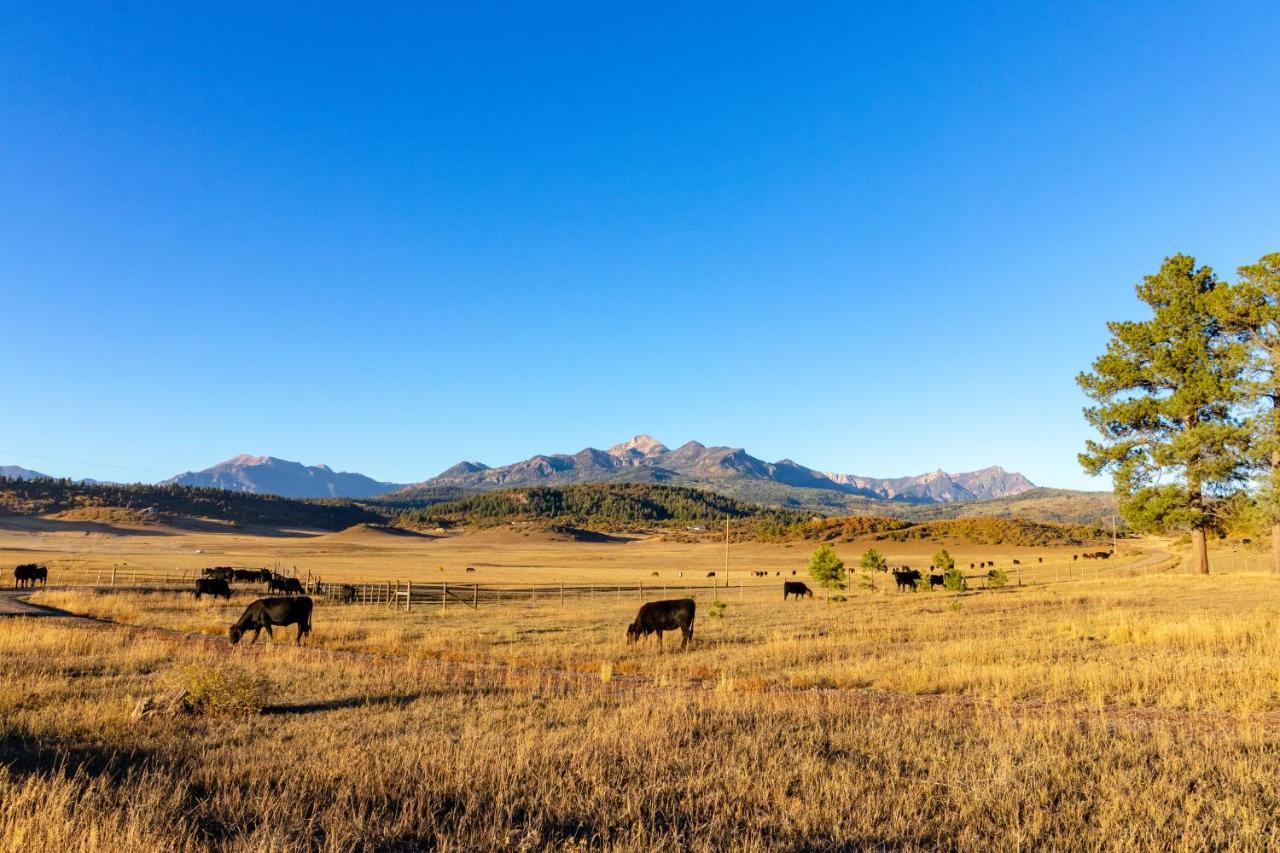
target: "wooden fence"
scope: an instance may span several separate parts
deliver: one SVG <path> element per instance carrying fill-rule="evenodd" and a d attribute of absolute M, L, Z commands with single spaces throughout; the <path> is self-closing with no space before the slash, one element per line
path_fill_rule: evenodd
<path fill-rule="evenodd" d="M 374 582 L 329 582 L 308 573 L 296 575 L 309 595 L 332 602 L 410 610 L 419 609 L 477 608 L 516 603 L 562 605 L 568 601 L 646 599 L 707 596 L 741 601 L 744 595 L 764 592 L 779 593 L 780 580 L 809 580 L 804 576 L 756 576 L 740 571 L 729 584 L 717 577 L 695 583 L 655 580 L 627 584 L 571 583 L 537 584 L 402 580 Z M 162 590 L 190 590 L 201 575 L 201 569 L 173 570 L 142 569 L 124 566 L 95 568 L 61 567 L 50 565 L 48 584 L 67 587 L 115 587 Z M 1175 556 L 1140 566 L 1124 560 L 1111 560 L 1004 567 L 1010 586 L 1052 584 L 1082 580 L 1108 575 L 1156 574 L 1178 569 L 1182 558 Z M 852 591 L 868 580 L 877 591 L 890 592 L 896 590 L 892 573 L 850 573 L 849 586 Z M 232 589 L 267 592 L 265 582 L 237 582 Z M 965 572 L 971 589 L 985 587 L 986 574 Z"/>

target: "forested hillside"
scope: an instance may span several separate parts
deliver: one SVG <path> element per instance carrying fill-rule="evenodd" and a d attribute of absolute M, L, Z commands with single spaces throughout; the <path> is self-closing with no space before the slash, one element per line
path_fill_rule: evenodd
<path fill-rule="evenodd" d="M 84 484 L 66 480 L 44 479 L 33 480 L 0 478 L 0 513 L 24 515 L 44 515 L 88 507 L 106 507 L 133 510 L 136 516 L 162 521 L 177 517 L 206 518 L 251 525 L 339 530 L 361 523 L 385 523 L 387 515 L 377 509 L 343 500 L 299 500 L 199 487 L 150 485 Z"/>

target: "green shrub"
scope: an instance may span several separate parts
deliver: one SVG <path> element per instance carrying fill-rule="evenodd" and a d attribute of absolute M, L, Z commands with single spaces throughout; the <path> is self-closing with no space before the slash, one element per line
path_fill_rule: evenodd
<path fill-rule="evenodd" d="M 847 597 L 843 595 L 833 595 L 829 597 L 829 601 L 834 602 L 845 602 L 847 599 Z"/>
<path fill-rule="evenodd" d="M 726 607 L 725 603 L 717 599 L 710 603 L 708 614 L 709 618 L 716 619 L 723 619 Z"/>
<path fill-rule="evenodd" d="M 988 571 L 987 578 L 987 586 L 990 588 L 1001 588 L 1005 586 L 1009 583 L 1009 579 L 1007 573 L 999 569 L 993 568 Z"/>
<path fill-rule="evenodd" d="M 945 572 L 949 572 L 955 568 L 955 562 L 946 549 L 942 548 L 937 551 L 932 559 L 932 564 L 939 570 Z"/>
<path fill-rule="evenodd" d="M 954 567 L 954 560 L 952 566 L 944 575 L 944 585 L 947 590 L 959 592 L 967 590 L 967 582 L 962 572 L 958 569 Z"/>

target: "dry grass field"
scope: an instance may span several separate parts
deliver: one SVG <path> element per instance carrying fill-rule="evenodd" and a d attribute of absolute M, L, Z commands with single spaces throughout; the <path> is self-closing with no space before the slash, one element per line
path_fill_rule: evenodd
<path fill-rule="evenodd" d="M 1145 543 L 1117 561 L 1067 569 L 1071 552 L 946 544 L 960 562 L 1023 560 L 1023 585 L 961 594 L 873 592 L 852 583 L 843 602 L 782 601 L 778 579 L 697 595 L 700 613 L 691 650 L 659 655 L 653 643 L 627 648 L 622 633 L 640 600 L 633 594 L 400 612 L 381 606 L 318 604 L 309 645 L 228 646 L 224 630 L 253 595 L 215 603 L 175 591 L 56 588 L 58 568 L 278 563 L 329 578 L 624 583 L 723 569 L 723 546 L 646 540 L 606 544 L 564 543 L 510 531 L 433 540 L 376 533 L 264 536 L 197 531 L 77 529 L 32 521 L 0 532 L 0 566 L 40 559 L 53 569 L 55 586 L 32 600 L 103 621 L 43 617 L 0 619 L 0 846 L 10 849 L 513 849 L 600 847 L 615 849 L 1050 848 L 1273 848 L 1280 844 L 1280 578 L 1263 573 L 1263 556 L 1240 550 L 1216 553 L 1222 572 L 1200 579 L 1147 554 L 1164 543 Z M 137 701 L 214 674 L 261 684 L 263 713 L 130 718 Z M 810 546 L 741 544 L 731 550 L 731 570 L 802 571 Z M 924 566 L 940 543 L 875 543 L 893 562 Z M 868 542 L 837 546 L 851 565 Z M 723 618 L 709 617 L 716 596 L 725 604 Z"/>

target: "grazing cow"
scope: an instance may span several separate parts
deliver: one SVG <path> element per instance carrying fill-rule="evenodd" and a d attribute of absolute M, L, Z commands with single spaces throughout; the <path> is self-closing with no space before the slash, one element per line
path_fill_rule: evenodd
<path fill-rule="evenodd" d="M 651 577 L 659 577 L 659 572 L 655 571 L 651 572 Z"/>
<path fill-rule="evenodd" d="M 1073 554 L 1072 559 L 1073 561 L 1077 561 L 1079 558 L 1079 554 Z"/>
<path fill-rule="evenodd" d="M 306 593 L 299 581 L 295 578 L 283 578 L 273 577 L 268 585 L 269 591 L 276 592 L 281 592 L 287 595 L 297 594 L 301 595 Z"/>
<path fill-rule="evenodd" d="M 354 585 L 348 584 L 338 585 L 334 599 L 340 603 L 350 604 L 355 602 L 356 596 L 356 589 Z"/>
<path fill-rule="evenodd" d="M 203 569 L 201 575 L 204 579 L 222 580 L 228 582 L 234 580 L 234 570 L 229 567 L 213 567 Z"/>
<path fill-rule="evenodd" d="M 261 570 L 244 569 L 232 569 L 233 581 L 240 582 L 255 583 L 262 581 L 262 574 Z"/>
<path fill-rule="evenodd" d="M 1038 563 L 1043 564 L 1043 558 L 1041 557 L 1037 557 Z"/>
<path fill-rule="evenodd" d="M 308 596 L 298 598 L 268 598 L 256 600 L 248 606 L 240 618 L 229 628 L 229 637 L 232 644 L 236 644 L 247 631 L 254 631 L 251 643 L 255 642 L 261 630 L 265 629 L 270 640 L 274 640 L 272 630 L 272 626 L 286 626 L 294 624 L 298 626 L 295 644 L 300 644 L 303 637 L 311 632 L 310 620 L 314 603 Z"/>
<path fill-rule="evenodd" d="M 776 571 L 778 572 L 775 572 L 775 577 L 779 577 L 781 576 L 781 572 L 780 571 Z"/>
<path fill-rule="evenodd" d="M 1012 565 L 1015 566 L 1019 566 L 1021 565 L 1020 560 L 1016 559 L 1012 559 Z"/>
<path fill-rule="evenodd" d="M 945 574 L 929 574 L 929 586 L 931 591 L 938 586 L 945 586 Z"/>
<path fill-rule="evenodd" d="M 975 564 L 971 562 L 970 565 L 970 569 L 972 570 L 975 568 Z"/>
<path fill-rule="evenodd" d="M 219 579 L 215 579 L 202 578 L 196 580 L 195 598 L 199 599 L 204 595 L 209 595 L 226 599 L 231 598 L 231 592 L 230 587 L 227 581 Z"/>
<path fill-rule="evenodd" d="M 706 574 L 706 577 L 711 578 L 717 577 L 716 576 L 716 572 L 712 571 Z"/>
<path fill-rule="evenodd" d="M 474 567 L 468 566 L 465 570 L 466 573 L 473 573 L 477 570 Z"/>
<path fill-rule="evenodd" d="M 32 564 L 23 564 L 17 566 L 14 571 L 15 583 L 15 588 L 34 587 L 37 582 L 47 585 L 47 569 L 44 565 Z"/>
<path fill-rule="evenodd" d="M 813 598 L 813 593 L 807 585 L 803 582 L 795 581 L 784 581 L 784 602 L 790 595 L 794 595 L 797 600 L 803 597 Z"/>
<path fill-rule="evenodd" d="M 907 570 L 893 571 L 894 578 L 899 592 L 916 590 L 916 584 L 922 577 L 921 573 L 917 570 Z"/>
<path fill-rule="evenodd" d="M 792 576 L 796 576 L 797 572 L 796 570 L 792 570 L 791 573 Z"/>
<path fill-rule="evenodd" d="M 681 651 L 685 649 L 692 638 L 696 607 L 695 600 L 687 598 L 652 602 L 641 605 L 634 622 L 627 627 L 627 643 L 630 644 L 644 638 L 653 633 L 657 635 L 659 651 L 663 649 L 663 631 L 679 629 L 682 633 Z"/>

